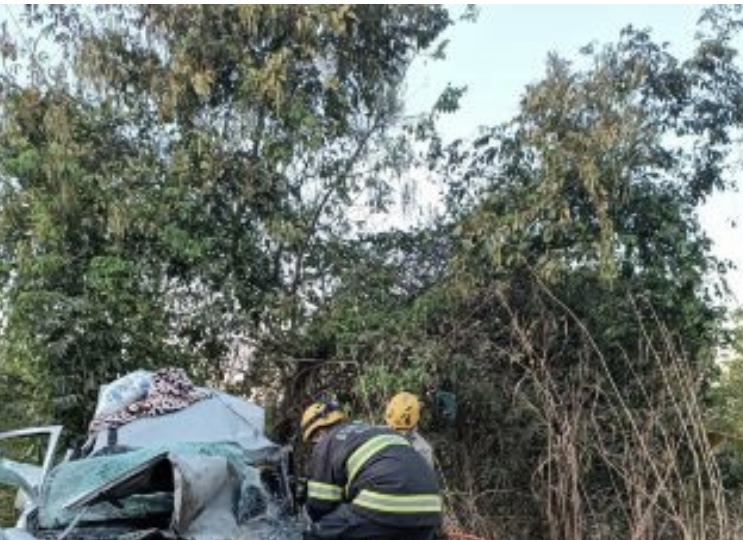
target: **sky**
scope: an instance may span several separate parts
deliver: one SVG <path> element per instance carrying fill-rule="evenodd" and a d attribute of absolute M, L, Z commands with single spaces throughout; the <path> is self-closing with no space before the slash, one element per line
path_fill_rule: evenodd
<path fill-rule="evenodd" d="M 496 124 L 510 119 L 517 110 L 518 102 L 526 86 L 542 77 L 548 52 L 556 52 L 566 59 L 577 58 L 580 47 L 592 42 L 603 43 L 617 40 L 621 29 L 630 24 L 639 28 L 650 28 L 656 40 L 669 43 L 672 53 L 684 57 L 693 51 L 696 23 L 705 5 L 608 5 L 586 4 L 582 5 L 482 5 L 476 23 L 460 23 L 451 28 L 444 37 L 450 39 L 446 60 L 419 62 L 413 66 L 406 91 L 406 105 L 410 114 L 428 109 L 448 82 L 456 86 L 465 85 L 469 88 L 458 112 L 443 119 L 439 126 L 446 137 L 452 139 L 475 135 L 479 126 Z M 743 224 L 743 173 L 738 166 L 737 177 L 732 179 L 740 189 L 713 196 L 699 212 L 701 223 L 714 242 L 713 253 L 736 264 L 738 268 L 729 273 L 728 279 L 733 295 L 729 304 L 743 307 L 743 243 L 739 238 L 741 232 L 730 225 L 734 220 Z M 449 6 L 453 13 L 460 13 L 463 6 Z"/>

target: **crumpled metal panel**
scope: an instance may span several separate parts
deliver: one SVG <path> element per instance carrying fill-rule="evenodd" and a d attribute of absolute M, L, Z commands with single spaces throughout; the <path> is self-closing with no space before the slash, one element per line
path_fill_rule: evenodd
<path fill-rule="evenodd" d="M 275 444 L 264 436 L 265 414 L 262 408 L 251 402 L 220 392 L 214 392 L 213 397 L 195 403 L 184 409 L 159 416 L 142 418 L 117 428 L 117 444 L 130 447 L 145 447 L 186 442 L 199 442 L 203 443 L 231 441 L 248 450 L 253 451 L 268 448 L 274 448 Z M 96 435 L 93 448 L 94 452 L 105 448 L 107 444 L 107 434 L 104 430 Z"/>
<path fill-rule="evenodd" d="M 41 496 L 38 519 L 41 529 L 60 529 L 79 519 L 80 526 L 111 521 L 158 518 L 180 537 L 195 540 L 221 540 L 240 537 L 240 523 L 267 513 L 268 497 L 262 485 L 258 469 L 251 465 L 255 455 L 232 443 L 199 444 L 185 443 L 163 448 L 151 448 L 63 463 L 52 470 Z"/>
<path fill-rule="evenodd" d="M 83 460 L 64 462 L 51 470 L 39 496 L 38 522 L 41 529 L 52 529 L 65 527 L 78 517 L 81 509 L 68 507 L 71 503 L 88 495 L 106 488 L 114 481 L 162 455 L 163 448 L 148 448 L 120 454 L 88 458 Z M 172 495 L 147 494 L 133 497 L 116 505 L 106 502 L 85 507 L 84 522 L 91 522 L 124 519 L 135 517 L 168 513 L 172 511 Z"/>
<path fill-rule="evenodd" d="M 174 477 L 174 509 L 171 527 L 180 537 L 198 540 L 221 540 L 225 538 L 235 538 L 239 533 L 235 509 L 235 502 L 240 482 L 237 473 L 224 457 L 214 457 L 171 455 Z"/>

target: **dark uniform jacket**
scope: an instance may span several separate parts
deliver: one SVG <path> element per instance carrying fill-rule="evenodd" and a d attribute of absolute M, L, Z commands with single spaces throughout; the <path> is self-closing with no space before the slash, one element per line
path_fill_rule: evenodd
<path fill-rule="evenodd" d="M 307 510 L 313 521 L 317 521 L 343 503 L 350 504 L 353 510 L 376 522 L 397 527 L 438 527 L 441 523 L 442 503 L 437 480 L 433 471 L 411 445 L 407 439 L 390 429 L 357 423 L 345 423 L 334 427 L 319 441 L 313 451 L 308 489 Z"/>

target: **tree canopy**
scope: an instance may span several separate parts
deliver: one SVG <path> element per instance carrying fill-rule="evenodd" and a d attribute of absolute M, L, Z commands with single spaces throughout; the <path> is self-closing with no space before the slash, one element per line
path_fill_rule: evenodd
<path fill-rule="evenodd" d="M 40 376 L 31 377 L 75 410 L 77 426 L 81 428 L 100 379 L 135 367 L 185 362 L 204 377 L 218 379 L 247 346 L 286 355 L 292 339 L 332 285 L 333 248 L 354 225 L 347 212 L 364 197 L 383 210 L 396 171 L 406 159 L 404 135 L 400 129 L 398 88 L 413 57 L 430 46 L 451 21 L 445 9 L 432 7 L 344 6 L 58 6 L 28 8 L 29 27 L 47 33 L 62 53 L 61 63 L 40 71 L 28 85 L 9 75 L 3 80 L 2 236 L 8 304 L 7 354 Z"/>

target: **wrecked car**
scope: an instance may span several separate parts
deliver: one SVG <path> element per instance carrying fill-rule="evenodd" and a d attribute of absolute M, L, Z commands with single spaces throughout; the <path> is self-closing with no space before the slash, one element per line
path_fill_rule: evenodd
<path fill-rule="evenodd" d="M 193 386 L 182 371 L 170 369 L 152 373 L 138 371 L 103 387 L 85 445 L 59 459 L 61 426 L 34 428 L 0 434 L 0 484 L 17 487 L 16 509 L 20 515 L 14 528 L 0 529 L 0 540 L 28 540 L 53 538 L 57 540 L 140 540 L 163 537 L 191 540 L 293 540 L 301 538 L 302 525 L 294 499 L 290 448 L 278 446 L 266 438 L 264 412 L 261 406 L 220 391 Z M 2 449 L 20 440 L 44 438 L 46 447 L 35 464 L 5 457 Z"/>

